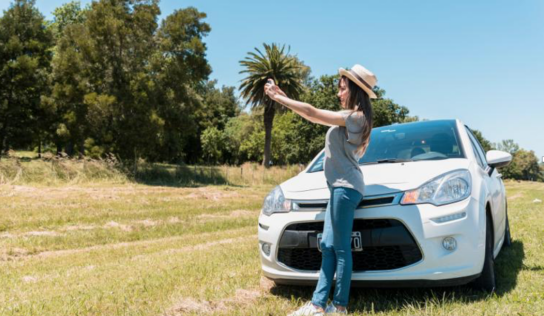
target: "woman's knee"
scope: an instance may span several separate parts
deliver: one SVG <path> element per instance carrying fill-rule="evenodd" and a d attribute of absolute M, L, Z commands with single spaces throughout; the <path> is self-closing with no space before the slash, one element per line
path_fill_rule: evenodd
<path fill-rule="evenodd" d="M 327 242 L 323 240 L 320 243 L 320 247 L 323 254 L 330 254 L 334 253 L 335 249 L 332 243 Z"/>

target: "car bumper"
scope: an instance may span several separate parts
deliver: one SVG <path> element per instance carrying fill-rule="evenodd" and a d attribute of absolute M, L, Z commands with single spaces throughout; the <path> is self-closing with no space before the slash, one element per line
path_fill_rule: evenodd
<path fill-rule="evenodd" d="M 475 199 L 469 198 L 462 201 L 442 206 L 435 206 L 430 204 L 412 205 L 392 205 L 355 210 L 355 219 L 390 219 L 400 221 L 410 233 L 417 244 L 422 254 L 422 259 L 405 267 L 390 270 L 354 271 L 352 278 L 354 285 L 391 286 L 454 285 L 466 283 L 477 277 L 482 270 L 485 244 L 485 221 L 482 221 L 481 207 Z M 286 227 L 294 223 L 323 221 L 325 212 L 295 211 L 287 213 L 278 213 L 270 216 L 260 215 L 258 233 L 260 246 L 264 243 L 270 243 L 270 254 L 266 255 L 260 247 L 262 267 L 265 276 L 279 283 L 302 284 L 315 284 L 319 276 L 319 271 L 297 270 L 278 261 L 279 244 Z M 456 249 L 452 251 L 445 249 L 442 244 L 445 237 L 454 237 L 457 243 Z M 447 221 L 450 216 L 459 216 L 465 213 L 464 217 Z M 446 220 L 441 223 L 439 219 Z"/>

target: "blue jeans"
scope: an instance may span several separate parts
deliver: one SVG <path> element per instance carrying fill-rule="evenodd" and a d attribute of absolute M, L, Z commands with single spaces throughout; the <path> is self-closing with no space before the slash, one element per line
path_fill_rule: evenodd
<path fill-rule="evenodd" d="M 353 189 L 340 187 L 330 187 L 331 195 L 326 211 L 322 239 L 320 245 L 322 252 L 322 264 L 318 283 L 313 295 L 312 303 L 325 308 L 335 273 L 336 271 L 336 281 L 333 302 L 334 305 L 346 307 L 348 303 L 351 280 L 353 262 L 352 262 L 351 239 L 355 209 L 362 199 L 362 194 Z"/>

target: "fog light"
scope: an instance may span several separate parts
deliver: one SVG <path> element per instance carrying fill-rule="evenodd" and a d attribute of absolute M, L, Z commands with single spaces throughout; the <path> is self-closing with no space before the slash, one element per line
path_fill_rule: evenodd
<path fill-rule="evenodd" d="M 445 249 L 451 251 L 455 250 L 457 247 L 457 243 L 455 238 L 451 237 L 446 237 L 445 239 L 444 237 L 442 244 Z"/>
<path fill-rule="evenodd" d="M 271 245 L 270 243 L 262 242 L 261 247 L 262 250 L 264 254 L 268 255 L 266 256 L 270 255 Z"/>

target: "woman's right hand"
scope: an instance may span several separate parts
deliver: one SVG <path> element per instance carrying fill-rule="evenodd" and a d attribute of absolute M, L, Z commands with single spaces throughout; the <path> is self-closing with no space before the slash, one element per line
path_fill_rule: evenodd
<path fill-rule="evenodd" d="M 274 83 L 273 79 L 268 79 L 268 81 L 265 85 L 265 92 L 272 100 L 276 101 L 277 96 L 280 95 L 286 97 L 288 96 Z"/>

